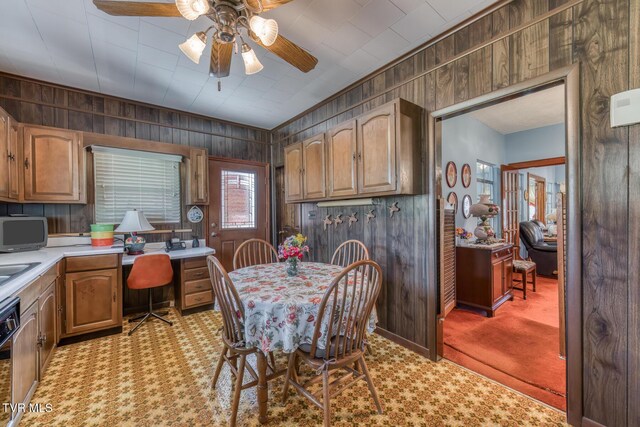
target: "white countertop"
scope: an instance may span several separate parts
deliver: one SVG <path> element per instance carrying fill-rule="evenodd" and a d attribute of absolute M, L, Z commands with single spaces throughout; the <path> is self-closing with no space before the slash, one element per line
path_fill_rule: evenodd
<path fill-rule="evenodd" d="M 40 264 L 20 275 L 0 285 L 0 301 L 18 292 L 27 285 L 47 271 L 59 261 L 66 257 L 124 253 L 123 246 L 104 247 L 102 248 L 89 245 L 72 246 L 48 247 L 35 251 L 5 254 L 0 254 L 0 265 L 15 264 L 40 263 Z M 173 259 L 178 259 L 205 256 L 215 253 L 213 249 L 203 246 L 196 248 L 191 248 L 190 242 L 186 242 L 188 246 L 185 250 L 167 252 L 152 244 L 148 244 L 144 254 L 161 253 L 167 253 Z M 123 255 L 123 265 L 131 265 L 138 256 L 144 255 L 133 256 Z"/>

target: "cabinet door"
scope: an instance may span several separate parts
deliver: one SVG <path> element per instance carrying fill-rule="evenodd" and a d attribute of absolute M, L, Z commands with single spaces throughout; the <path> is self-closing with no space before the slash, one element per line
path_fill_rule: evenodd
<path fill-rule="evenodd" d="M 9 198 L 17 200 L 20 199 L 20 184 L 21 172 L 20 167 L 22 156 L 20 155 L 21 151 L 21 141 L 20 124 L 10 117 L 9 122 L 9 138 L 8 142 L 9 150 Z"/>
<path fill-rule="evenodd" d="M 204 149 L 191 149 L 190 152 L 190 204 L 198 204 L 207 205 L 209 202 L 209 185 L 208 162 L 208 152 Z"/>
<path fill-rule="evenodd" d="M 37 385 L 38 373 L 38 349 L 37 345 L 38 323 L 38 303 L 35 302 L 20 316 L 21 326 L 13 337 L 12 372 L 12 401 L 14 404 L 21 403 L 26 403 Z"/>
<path fill-rule="evenodd" d="M 329 197 L 339 197 L 356 195 L 358 191 L 357 184 L 357 164 L 356 160 L 357 154 L 356 127 L 355 121 L 352 121 L 331 130 L 328 134 L 327 142 L 328 162 L 328 177 Z"/>
<path fill-rule="evenodd" d="M 118 269 L 110 269 L 94 271 L 76 272 L 66 274 L 65 288 L 66 294 L 66 334 L 72 334 L 100 330 L 121 325 L 121 315 L 119 310 Z"/>
<path fill-rule="evenodd" d="M 24 200 L 48 202 L 80 202 L 83 196 L 84 172 L 84 159 L 80 133 L 76 132 L 43 127 L 25 126 L 23 134 L 24 156 Z"/>
<path fill-rule="evenodd" d="M 42 294 L 39 299 L 39 311 L 38 315 L 39 319 L 39 363 L 40 373 L 39 378 L 42 379 L 43 374 L 50 360 L 56 346 L 57 327 L 56 324 L 57 305 L 56 300 L 56 282 L 54 280 Z"/>
<path fill-rule="evenodd" d="M 298 201 L 303 199 L 303 190 L 302 169 L 303 165 L 302 152 L 302 143 L 298 143 L 286 147 L 284 152 L 285 182 L 285 202 Z"/>
<path fill-rule="evenodd" d="M 10 162 L 9 135 L 9 115 L 4 110 L 0 109 L 0 197 L 5 198 L 9 198 L 9 170 Z"/>
<path fill-rule="evenodd" d="M 396 191 L 396 141 L 395 118 L 395 103 L 387 107 L 363 116 L 357 120 L 358 163 L 358 188 L 360 194 Z"/>
<path fill-rule="evenodd" d="M 492 285 L 492 299 L 494 303 L 498 300 L 503 296 L 503 287 L 504 275 L 503 270 L 504 266 L 502 261 L 492 261 L 491 281 Z"/>
<path fill-rule="evenodd" d="M 316 199 L 326 197 L 326 167 L 325 144 L 324 134 L 307 140 L 302 143 L 303 151 L 303 194 L 304 199 Z"/>
<path fill-rule="evenodd" d="M 511 291 L 513 287 L 513 257 L 508 257 L 503 262 L 503 278 L 504 276 L 503 285 L 503 295 Z"/>

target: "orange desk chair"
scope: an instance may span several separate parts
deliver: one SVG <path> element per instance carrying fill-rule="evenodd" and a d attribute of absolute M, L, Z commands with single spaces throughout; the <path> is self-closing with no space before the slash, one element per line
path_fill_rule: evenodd
<path fill-rule="evenodd" d="M 172 326 L 172 322 L 162 317 L 168 313 L 154 313 L 152 306 L 152 288 L 161 287 L 172 283 L 173 279 L 173 271 L 169 256 L 165 254 L 154 254 L 149 255 L 140 256 L 134 260 L 133 266 L 127 280 L 127 285 L 129 289 L 148 289 L 149 295 L 149 312 L 128 320 L 131 322 L 140 321 L 133 329 L 129 331 L 128 335 L 132 335 L 140 326 L 152 316 Z"/>

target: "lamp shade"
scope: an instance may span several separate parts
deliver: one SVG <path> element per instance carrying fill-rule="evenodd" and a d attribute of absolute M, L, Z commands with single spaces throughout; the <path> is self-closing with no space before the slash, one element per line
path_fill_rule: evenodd
<path fill-rule="evenodd" d="M 155 229 L 147 220 L 142 212 L 143 211 L 131 210 L 126 211 L 125 215 L 122 221 L 115 231 L 118 232 L 128 233 L 144 231 L 150 231 Z"/>
<path fill-rule="evenodd" d="M 209 9 L 209 4 L 207 0 L 175 0 L 176 6 L 183 17 L 189 20 L 195 20 L 200 16 L 206 13 Z"/>
<path fill-rule="evenodd" d="M 258 37 L 265 46 L 270 46 L 274 43 L 277 38 L 278 34 L 278 25 L 276 21 L 272 19 L 265 19 L 259 16 L 255 15 L 250 18 L 249 24 L 251 29 Z"/>
<path fill-rule="evenodd" d="M 258 59 L 254 51 L 250 46 L 243 42 L 242 49 L 242 57 L 244 61 L 245 68 L 245 72 L 248 76 L 256 73 L 262 70 L 263 66 Z"/>
<path fill-rule="evenodd" d="M 197 64 L 198 64 L 201 56 L 206 45 L 206 36 L 204 32 L 198 32 L 179 45 L 180 50 L 192 61 Z"/>

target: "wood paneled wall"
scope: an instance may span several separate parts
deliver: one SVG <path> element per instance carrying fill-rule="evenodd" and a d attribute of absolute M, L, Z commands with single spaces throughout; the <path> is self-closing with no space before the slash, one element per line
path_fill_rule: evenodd
<path fill-rule="evenodd" d="M 20 122 L 90 132 L 206 148 L 210 155 L 267 162 L 270 156 L 269 131 L 131 101 L 58 86 L 15 76 L 0 73 L 0 106 Z M 30 204 L 0 203 L 0 215 L 11 213 L 25 213 L 49 217 L 49 233 L 71 233 L 88 231 L 94 215 L 92 202 L 84 205 Z M 196 234 L 204 237 L 203 223 L 191 225 L 185 218 L 185 210 L 182 224 L 168 225 L 160 228 L 192 228 Z M 149 240 L 165 240 L 167 236 L 154 234 Z M 185 234 L 182 238 L 191 238 Z"/>
<path fill-rule="evenodd" d="M 582 177 L 581 181 L 583 236 L 583 389 L 584 417 L 607 426 L 640 426 L 640 297 L 640 171 L 640 126 L 611 129 L 609 121 L 609 99 L 612 94 L 640 86 L 640 0 L 515 0 L 508 4 L 394 65 L 378 72 L 274 130 L 274 165 L 281 165 L 284 146 L 309 137 L 397 97 L 402 97 L 432 111 L 517 83 L 576 62 L 580 63 Z M 375 207 L 378 217 L 370 224 L 364 224 L 363 209 L 359 213 L 360 220 L 350 231 L 345 224 L 327 231 L 322 231 L 322 219 L 326 214 L 349 213 L 350 208 L 317 209 L 314 204 L 302 204 L 302 229 L 309 235 L 314 259 L 326 261 L 334 248 L 346 238 L 357 238 L 364 241 L 385 271 L 385 286 L 378 305 L 381 327 L 423 346 L 427 345 L 427 332 L 436 327 L 426 315 L 426 270 L 436 268 L 425 261 L 424 248 L 434 240 L 419 224 L 435 212 L 427 212 L 426 196 L 386 198 L 383 205 Z M 385 206 L 397 200 L 402 211 L 389 219 Z M 317 212 L 315 218 L 308 218 L 311 211 Z"/>

